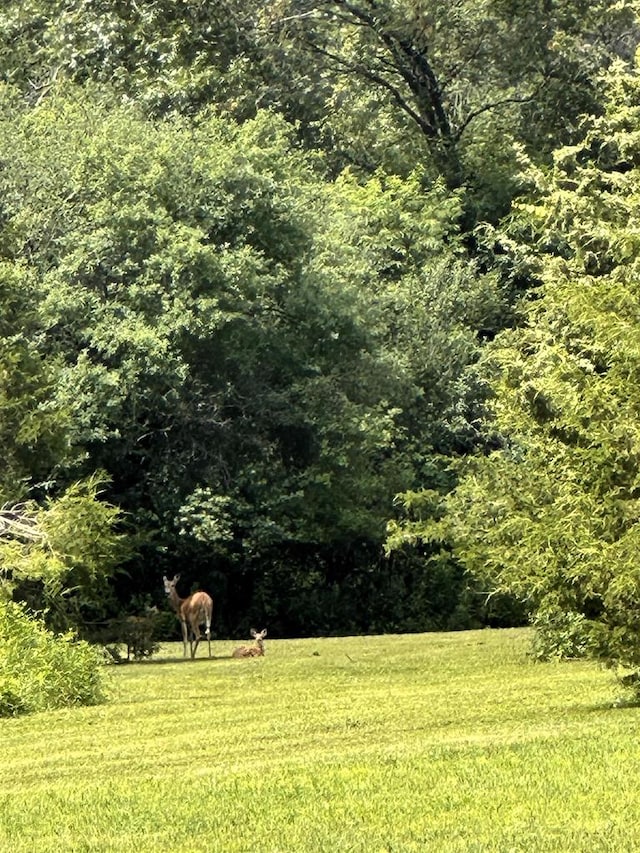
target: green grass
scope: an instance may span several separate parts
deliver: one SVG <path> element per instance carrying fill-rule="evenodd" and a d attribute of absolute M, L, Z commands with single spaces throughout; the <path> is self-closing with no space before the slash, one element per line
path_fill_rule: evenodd
<path fill-rule="evenodd" d="M 587 662 L 536 664 L 528 660 L 526 631 L 487 631 L 452 634 L 269 641 L 265 659 L 229 660 L 234 643 L 214 643 L 215 660 L 181 661 L 181 646 L 165 646 L 158 661 L 112 668 L 112 702 L 102 706 L 45 713 L 0 721 L 0 850 L 33 853 L 88 851 L 223 853 L 393 853 L 468 851 L 639 851 L 640 708 L 614 707 L 616 687 L 610 675 Z"/>

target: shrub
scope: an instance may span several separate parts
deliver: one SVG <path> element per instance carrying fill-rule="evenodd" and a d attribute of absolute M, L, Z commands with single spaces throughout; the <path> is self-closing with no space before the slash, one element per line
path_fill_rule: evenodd
<path fill-rule="evenodd" d="M 591 624 L 582 613 L 567 612 L 554 608 L 547 608 L 537 611 L 532 623 L 535 630 L 532 653 L 534 658 L 541 661 L 553 659 L 569 659 L 585 657 L 591 649 L 591 642 L 589 629 Z"/>
<path fill-rule="evenodd" d="M 103 654 L 83 641 L 78 641 L 73 634 L 56 635 L 49 631 L 21 605 L 8 601 L 0 601 L 0 716 L 8 716 L 66 706 L 96 704 L 104 699 L 102 668 Z"/>
<path fill-rule="evenodd" d="M 93 638 L 104 645 L 111 657 L 117 662 L 122 661 L 121 646 L 126 646 L 126 660 L 130 661 L 132 656 L 137 661 L 150 657 L 157 652 L 160 646 L 159 640 L 166 622 L 165 615 L 153 611 L 141 616 L 131 615 L 125 615 L 108 621 L 103 630 L 92 633 Z M 171 613 L 171 624 L 176 620 Z"/>

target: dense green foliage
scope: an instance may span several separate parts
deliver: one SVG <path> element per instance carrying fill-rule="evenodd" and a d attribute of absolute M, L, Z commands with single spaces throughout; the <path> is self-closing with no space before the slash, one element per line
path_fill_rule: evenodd
<path fill-rule="evenodd" d="M 33 499 L 0 512 L 0 707 L 0 716 L 14 715 L 69 705 L 98 703 L 104 698 L 102 669 L 104 661 L 102 654 L 78 638 L 72 627 L 81 625 L 96 612 L 103 612 L 105 598 L 108 594 L 107 580 L 127 551 L 123 536 L 114 530 L 119 511 L 99 498 L 99 484 L 95 478 L 73 484 L 55 499 L 48 498 L 39 504 Z M 54 633 L 45 627 L 42 617 L 58 632 Z M 10 601 L 11 594 L 29 606 Z"/>
<path fill-rule="evenodd" d="M 144 534 L 140 547 L 154 572 L 177 559 L 209 572 L 214 559 L 220 587 L 236 571 L 270 618 L 284 620 L 290 630 L 329 630 L 336 619 L 348 628 L 385 626 L 380 616 L 368 615 L 367 596 L 381 591 L 377 582 L 368 593 L 361 578 L 347 581 L 351 594 L 338 587 L 355 560 L 380 562 L 374 546 L 382 540 L 395 493 L 412 486 L 416 476 L 437 477 L 438 464 L 425 453 L 446 453 L 475 443 L 469 423 L 477 396 L 476 379 L 463 373 L 478 353 L 474 327 L 498 324 L 503 302 L 497 278 L 479 273 L 455 242 L 459 201 L 436 182 L 428 192 L 419 174 L 403 179 L 379 175 L 362 184 L 347 174 L 329 185 L 318 175 L 313 160 L 292 148 L 287 125 L 268 113 L 241 125 L 207 114 L 188 124 L 178 118 L 159 125 L 146 120 L 134 106 L 115 106 L 104 94 L 69 91 L 25 111 L 8 98 L 1 146 L 11 163 L 0 179 L 12 229 L 6 240 L 14 257 L 26 256 L 40 283 L 41 356 L 58 365 L 53 405 L 69 415 L 66 435 L 77 456 L 66 462 L 66 471 L 85 477 L 98 465 L 112 480 L 111 496 Z M 425 366 L 421 343 L 427 337 L 433 354 Z M 299 622 L 293 613 L 315 586 Z M 148 579 L 141 577 L 139 591 L 150 591 Z M 391 584 L 384 597 L 404 592 Z M 359 615 L 348 615 L 360 596 Z"/>
<path fill-rule="evenodd" d="M 535 196 L 516 205 L 511 231 L 529 239 L 518 251 L 534 266 L 542 285 L 523 307 L 523 323 L 518 329 L 500 334 L 486 355 L 487 365 L 494 375 L 494 422 L 508 439 L 500 450 L 472 461 L 456 490 L 446 500 L 446 511 L 439 522 L 415 522 L 397 533 L 439 538 L 450 543 L 474 573 L 494 585 L 527 599 L 541 630 L 539 653 L 594 653 L 612 664 L 639 666 L 640 577 L 637 556 L 640 531 L 638 422 L 640 403 L 637 392 L 640 363 L 640 323 L 638 279 L 638 241 L 640 209 L 639 86 L 637 76 L 616 65 L 608 75 L 608 104 L 604 116 L 584 120 L 580 143 L 557 151 L 552 171 L 530 171 Z"/>
<path fill-rule="evenodd" d="M 62 630 L 78 626 L 93 613 L 103 613 L 103 601 L 108 592 L 107 580 L 131 550 L 126 538 L 115 529 L 120 511 L 100 498 L 101 484 L 93 477 L 85 481 L 73 484 L 54 499 L 46 499 L 39 505 L 34 499 L 18 505 L 1 516 L 3 534 L 0 538 L 0 598 L 12 592 L 17 598 L 27 601 L 34 610 L 47 610 L 49 625 Z"/>
<path fill-rule="evenodd" d="M 525 599 L 546 626 L 568 611 L 574 644 L 611 654 L 610 635 L 628 650 L 615 657 L 631 663 L 635 585 L 609 567 L 632 565 L 635 491 L 633 373 L 635 236 L 635 53 L 639 31 L 635 0 L 400 2 L 356 0 L 185 1 L 9 0 L 0 11 L 0 443 L 4 458 L 0 499 L 32 517 L 53 512 L 67 540 L 48 553 L 4 530 L 0 567 L 15 596 L 46 612 L 51 625 L 100 632 L 106 620 L 134 614 L 162 600 L 160 577 L 179 568 L 188 586 L 206 587 L 215 598 L 214 630 L 245 634 L 250 623 L 269 624 L 270 635 L 454 628 L 519 621 L 523 608 L 496 590 Z M 466 458 L 478 458 L 477 468 L 446 502 Z M 398 523 L 397 494 L 420 519 Z M 383 553 L 387 524 L 391 526 L 392 556 Z M 536 298 L 522 311 L 517 300 L 533 291 Z M 582 621 L 596 626 L 585 640 Z"/>
<path fill-rule="evenodd" d="M 33 619 L 18 604 L 0 600 L 0 717 L 76 705 L 92 705 L 103 701 L 105 695 L 101 652 L 85 642 L 78 641 L 71 635 L 54 635 Z"/>

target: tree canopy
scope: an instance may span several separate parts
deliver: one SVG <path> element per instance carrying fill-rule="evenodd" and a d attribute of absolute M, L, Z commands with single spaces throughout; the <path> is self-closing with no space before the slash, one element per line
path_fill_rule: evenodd
<path fill-rule="evenodd" d="M 588 643 L 611 654 L 606 636 L 625 636 L 631 662 L 631 619 L 635 588 L 629 578 L 635 523 L 634 329 L 637 3 L 627 0 L 399 2 L 384 0 L 185 1 L 8 0 L 0 13 L 0 442 L 5 461 L 0 480 L 0 504 L 52 519 L 74 534 L 60 548 L 60 615 L 77 625 L 161 601 L 160 577 L 179 565 L 186 580 L 214 594 L 216 631 L 245 631 L 252 621 L 269 624 L 270 634 L 464 627 L 523 618 L 517 606 L 479 593 L 504 589 L 541 613 L 570 614 L 593 628 Z M 37 547 L 6 543 L 14 596 L 41 608 L 46 598 Z M 416 518 L 401 520 L 402 501 Z M 382 552 L 388 528 L 393 554 Z"/>

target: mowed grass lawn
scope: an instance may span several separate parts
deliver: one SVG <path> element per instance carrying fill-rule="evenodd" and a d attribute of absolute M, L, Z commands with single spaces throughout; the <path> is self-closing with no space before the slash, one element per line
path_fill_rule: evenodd
<path fill-rule="evenodd" d="M 444 634 L 268 641 L 265 659 L 230 660 L 232 642 L 214 643 L 215 660 L 182 661 L 182 645 L 166 645 L 155 661 L 109 668 L 112 698 L 108 704 L 0 721 L 0 851 L 69 853 L 73 851 L 218 851 L 222 853 L 367 853 L 429 851 L 640 851 L 640 708 L 614 706 L 618 688 L 609 674 L 588 662 L 536 664 L 527 657 L 529 635 L 524 630 L 484 631 Z"/>

